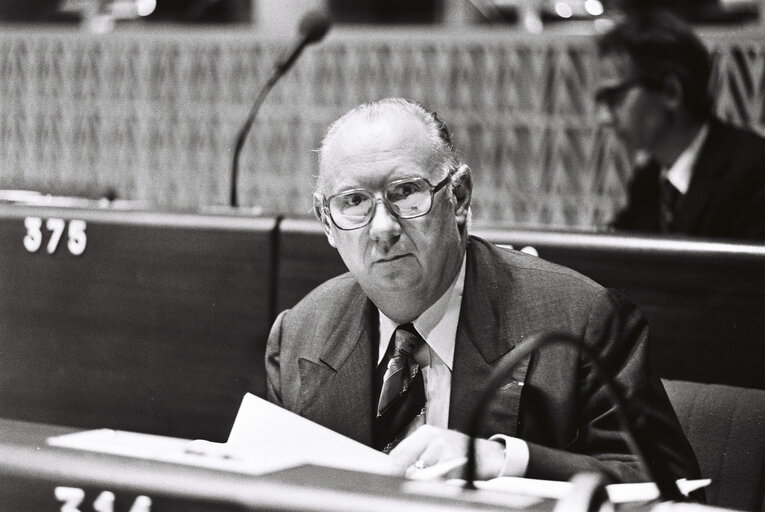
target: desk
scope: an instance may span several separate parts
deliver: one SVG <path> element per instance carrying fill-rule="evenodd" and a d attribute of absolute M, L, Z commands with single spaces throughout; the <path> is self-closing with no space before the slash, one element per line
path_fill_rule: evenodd
<path fill-rule="evenodd" d="M 535 248 L 540 257 L 576 270 L 605 286 L 618 289 L 639 306 L 651 325 L 650 356 L 661 377 L 666 378 L 765 389 L 765 374 L 762 370 L 762 336 L 765 326 L 765 244 L 735 244 L 710 240 L 595 233 L 475 227 L 473 233 L 494 243 L 520 249 L 529 246 Z M 318 222 L 284 220 L 280 226 L 280 243 L 277 311 L 290 307 L 313 288 L 329 278 L 347 271 L 336 250 L 328 245 Z"/>
<path fill-rule="evenodd" d="M 263 352 L 271 322 L 272 262 L 274 219 L 229 215 L 210 215 L 107 209 L 0 205 L 0 417 L 89 428 L 108 427 L 183 437 L 225 441 L 243 393 L 250 388 L 250 376 L 263 373 Z"/>
<path fill-rule="evenodd" d="M 56 498 L 56 487 L 61 498 L 84 492 L 82 503 L 71 511 L 92 512 L 94 501 L 109 502 L 113 493 L 113 507 L 100 509 L 121 512 L 232 511 L 323 511 L 327 510 L 397 512 L 416 510 L 420 511 L 465 511 L 514 510 L 485 503 L 475 492 L 454 489 L 454 497 L 434 496 L 433 483 L 408 481 L 404 479 L 309 466 L 303 466 L 262 476 L 256 476 L 49 446 L 45 440 L 50 436 L 75 432 L 70 428 L 0 419 L 0 510 L 7 512 L 41 512 L 62 510 L 63 500 Z M 545 501 L 522 510 L 532 512 L 552 510 L 554 502 Z"/>
<path fill-rule="evenodd" d="M 733 243 L 708 239 L 673 237 L 649 237 L 629 234 L 485 229 L 476 233 L 496 243 L 510 245 L 519 250 L 532 245 L 544 259 L 575 269 L 605 286 L 618 289 L 639 306 L 650 324 L 650 358 L 662 378 L 724 384 L 742 387 L 765 389 L 765 373 L 762 369 L 762 334 L 765 328 L 765 243 Z"/>

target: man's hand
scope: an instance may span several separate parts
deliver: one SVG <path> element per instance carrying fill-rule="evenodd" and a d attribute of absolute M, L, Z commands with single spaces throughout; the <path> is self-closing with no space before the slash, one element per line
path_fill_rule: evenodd
<path fill-rule="evenodd" d="M 424 469 L 442 463 L 453 461 L 467 456 L 468 444 L 469 437 L 460 432 L 436 427 L 429 425 L 423 425 L 411 435 L 399 443 L 390 453 L 397 463 L 406 468 Z M 494 478 L 498 476 L 502 470 L 505 456 L 503 443 L 482 439 L 476 439 L 476 478 L 482 480 Z M 446 478 L 460 478 L 464 476 L 464 464 L 441 475 Z"/>

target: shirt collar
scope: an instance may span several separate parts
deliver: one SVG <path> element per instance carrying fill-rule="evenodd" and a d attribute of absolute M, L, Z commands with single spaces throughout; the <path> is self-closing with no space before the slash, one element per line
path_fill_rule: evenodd
<path fill-rule="evenodd" d="M 677 190 L 683 194 L 687 193 L 693 173 L 693 168 L 701 150 L 701 148 L 709 130 L 708 123 L 703 125 L 690 144 L 679 156 L 668 170 L 663 171 L 663 176 L 667 178 Z"/>
<path fill-rule="evenodd" d="M 453 363 L 456 335 L 464 287 L 466 260 L 464 255 L 460 271 L 450 286 L 438 300 L 421 314 L 413 323 L 416 330 L 425 340 L 429 347 L 445 364 L 451 371 Z M 387 349 L 387 342 L 392 336 L 398 324 L 379 311 L 379 322 L 380 340 L 378 358 L 378 363 L 382 360 Z"/>

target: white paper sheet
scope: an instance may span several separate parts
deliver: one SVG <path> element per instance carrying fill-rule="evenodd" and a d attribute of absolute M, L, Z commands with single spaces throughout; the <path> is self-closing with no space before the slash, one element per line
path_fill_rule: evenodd
<path fill-rule="evenodd" d="M 476 488 L 556 499 L 560 499 L 572 490 L 573 483 L 565 481 L 555 481 L 510 477 L 502 477 L 482 482 L 476 482 Z M 633 502 L 650 501 L 659 498 L 659 491 L 655 484 L 651 482 L 638 483 L 612 484 L 605 486 L 610 500 L 614 504 Z M 695 490 L 711 484 L 711 479 L 688 480 L 680 479 L 677 484 L 681 492 L 686 495 Z M 460 481 L 454 481 L 455 484 L 460 484 Z"/>
<path fill-rule="evenodd" d="M 93 430 L 49 438 L 48 443 L 52 445 L 183 464 L 254 474 L 262 474 L 304 464 L 309 464 L 382 474 L 403 474 L 389 456 L 250 394 L 244 397 L 227 443 L 215 443 L 202 440 L 189 440 L 107 429 Z M 569 493 L 573 484 L 569 482 L 553 481 L 511 477 L 502 477 L 483 482 L 476 482 L 477 488 L 528 497 L 559 499 Z M 652 483 L 607 485 L 607 490 L 612 503 L 621 503 L 653 500 L 659 497 L 658 488 Z M 464 481 L 452 480 L 447 483 L 413 481 L 407 484 L 412 492 L 423 491 L 423 485 L 445 492 Z M 677 481 L 680 490 L 685 494 L 710 484 L 711 480 L 681 480 Z"/>
<path fill-rule="evenodd" d="M 279 460 L 290 461 L 291 465 L 312 464 L 382 474 L 402 474 L 402 469 L 397 466 L 389 456 L 372 448 L 360 443 L 251 394 L 246 394 L 243 400 L 225 448 L 233 457 L 248 460 Z"/>
<path fill-rule="evenodd" d="M 382 474 L 403 474 L 389 456 L 250 394 L 246 394 L 243 400 L 228 441 L 224 444 L 200 440 L 190 440 L 108 429 L 91 430 L 49 438 L 48 445 L 59 446 L 140 458 L 255 474 L 262 474 L 305 464 L 310 464 Z"/>
<path fill-rule="evenodd" d="M 189 446 L 195 446 L 191 440 L 109 429 L 96 429 L 53 437 L 46 439 L 49 445 L 138 458 L 218 469 L 229 471 L 259 474 L 266 471 L 262 467 L 252 464 L 247 461 L 233 460 L 224 453 L 220 452 L 213 456 L 203 453 L 198 450 L 189 450 Z M 210 447 L 218 443 L 209 443 Z"/>

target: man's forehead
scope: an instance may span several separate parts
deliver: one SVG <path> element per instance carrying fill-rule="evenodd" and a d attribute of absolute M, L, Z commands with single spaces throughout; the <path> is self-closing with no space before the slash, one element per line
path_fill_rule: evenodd
<path fill-rule="evenodd" d="M 391 113 L 370 119 L 363 117 L 351 118 L 338 128 L 332 144 L 334 150 L 341 154 L 353 155 L 373 152 L 388 148 L 406 150 L 419 145 L 428 139 L 427 129 L 421 120 L 411 115 Z"/>
<path fill-rule="evenodd" d="M 426 159 L 429 148 L 420 141 L 406 138 L 402 138 L 398 140 L 383 141 L 379 139 L 373 140 L 371 144 L 367 144 L 360 140 L 342 143 L 333 147 L 327 152 L 325 161 L 330 167 L 344 166 L 356 164 L 382 162 L 394 159 L 414 158 L 418 160 Z"/>
<path fill-rule="evenodd" d="M 374 166 L 379 163 L 382 170 L 389 164 L 392 168 L 405 162 L 414 162 L 425 167 L 433 156 L 429 134 L 424 124 L 418 119 L 410 117 L 406 118 L 399 118 L 363 119 L 349 120 L 336 131 L 333 138 L 323 151 L 320 171 L 325 180 L 337 178 L 339 174 L 344 174 L 346 169 L 351 169 L 357 166 Z"/>

